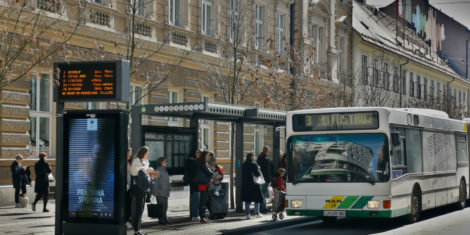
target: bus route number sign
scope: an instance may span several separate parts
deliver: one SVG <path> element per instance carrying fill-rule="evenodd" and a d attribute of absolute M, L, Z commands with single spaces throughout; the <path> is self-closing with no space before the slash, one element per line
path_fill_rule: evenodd
<path fill-rule="evenodd" d="M 55 63 L 55 77 L 59 82 L 53 97 L 55 101 L 127 101 L 129 96 L 128 91 L 130 75 L 129 74 L 128 63 L 125 61 L 95 61 L 93 62 L 81 62 L 59 63 Z"/>
<path fill-rule="evenodd" d="M 378 128 L 378 112 L 359 112 L 357 113 L 334 113 L 312 114 L 299 114 L 293 116 L 293 125 L 294 131 L 317 131 L 340 130 L 370 129 L 374 129 Z"/>

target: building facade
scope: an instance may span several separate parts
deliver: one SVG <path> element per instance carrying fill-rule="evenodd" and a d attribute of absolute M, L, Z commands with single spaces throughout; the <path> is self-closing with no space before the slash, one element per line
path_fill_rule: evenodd
<path fill-rule="evenodd" d="M 443 57 L 433 48 L 434 44 L 426 40 L 412 28 L 396 26 L 402 24 L 397 19 L 374 7 L 355 2 L 353 8 L 353 26 L 354 30 L 353 41 L 354 74 L 355 78 L 354 89 L 358 105 L 363 106 L 417 107 L 438 109 L 446 111 L 451 117 L 460 118 L 466 116 L 468 104 L 468 92 L 470 84 L 467 78 L 460 73 Z"/>
<path fill-rule="evenodd" d="M 131 108 L 136 105 L 203 101 L 221 103 L 229 103 L 223 93 L 224 89 L 213 84 L 221 83 L 214 77 L 235 77 L 229 72 L 230 64 L 242 60 L 237 89 L 250 88 L 236 104 L 243 106 L 288 109 L 288 106 L 277 106 L 271 87 L 281 87 L 280 93 L 293 94 L 291 84 L 293 80 L 291 45 L 310 46 L 316 53 L 306 54 L 301 59 L 314 64 L 314 69 L 301 75 L 320 81 L 321 85 L 330 86 L 335 83 L 337 68 L 348 68 L 351 29 L 346 23 L 351 21 L 351 1 L 333 0 L 320 0 L 317 5 L 305 0 L 226 0 L 222 1 L 208 0 L 99 0 L 77 1 L 66 0 L 52 1 L 48 0 L 16 1 L 0 0 L 0 15 L 1 37 L 7 38 L 24 33 L 14 42 L 28 43 L 24 51 L 16 50 L 20 55 L 14 59 L 15 68 L 11 69 L 8 56 L 0 56 L 1 78 L 1 101 L 0 185 L 8 185 L 12 182 L 9 167 L 16 154 L 23 154 L 25 165 L 33 165 L 40 152 L 49 152 L 51 165 L 55 166 L 56 118 L 55 104 L 52 99 L 55 82 L 52 69 L 54 62 L 127 59 L 131 61 L 131 95 L 129 104 L 105 102 L 67 103 L 65 109 L 86 109 Z M 215 151 L 220 164 L 228 167 L 231 150 L 230 123 L 200 120 L 199 147 Z M 272 128 L 256 125 L 245 125 L 245 151 L 259 153 L 264 145 L 272 145 Z M 179 118 L 157 118 L 143 116 L 143 125 L 187 127 L 190 121 Z M 3 42 L 0 48 L 5 55 L 19 48 Z M 56 51 L 48 57 L 41 55 L 52 50 Z M 301 37 L 296 36 L 295 31 L 302 32 Z M 23 31 L 14 26 L 22 25 Z M 305 90 L 315 90 L 313 86 Z M 271 80 L 275 76 L 280 80 Z"/>

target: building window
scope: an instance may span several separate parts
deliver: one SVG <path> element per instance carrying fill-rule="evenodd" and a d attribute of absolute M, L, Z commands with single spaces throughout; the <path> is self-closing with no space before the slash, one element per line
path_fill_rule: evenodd
<path fill-rule="evenodd" d="M 277 16 L 277 22 L 276 26 L 277 36 L 277 48 L 279 53 L 282 54 L 284 53 L 284 35 L 285 19 L 285 15 L 283 14 L 278 13 Z"/>
<path fill-rule="evenodd" d="M 427 91 L 428 79 L 426 78 L 424 78 L 423 92 L 423 96 L 425 100 L 427 97 Z"/>
<path fill-rule="evenodd" d="M 230 16 L 229 35 L 232 42 L 234 41 L 236 35 L 235 34 L 240 34 L 240 30 L 241 24 L 239 17 L 240 17 L 239 12 L 239 0 L 230 0 L 230 13 L 229 11 Z M 236 36 L 240 37 L 240 35 L 238 35 Z"/>
<path fill-rule="evenodd" d="M 142 17 L 145 17 L 145 0 L 138 0 L 136 1 L 137 5 L 137 9 L 135 10 L 137 10 L 136 14 Z"/>
<path fill-rule="evenodd" d="M 99 102 L 85 102 L 83 107 L 84 107 L 85 110 L 94 110 L 99 109 Z"/>
<path fill-rule="evenodd" d="M 411 71 L 410 74 L 410 97 L 414 97 L 415 95 L 414 79 L 414 75 Z"/>
<path fill-rule="evenodd" d="M 341 36 L 339 37 L 338 54 L 339 58 L 338 59 L 338 72 L 342 73 L 344 70 L 344 63 L 345 57 L 344 59 L 345 51 L 344 53 L 345 47 L 345 38 Z"/>
<path fill-rule="evenodd" d="M 30 96 L 30 132 L 29 130 L 30 138 L 30 156 L 38 156 L 39 152 L 48 152 L 50 155 L 50 140 L 51 122 L 52 114 L 51 110 L 52 102 L 51 96 L 52 84 L 49 74 L 41 74 L 41 77 L 34 77 L 31 79 Z"/>
<path fill-rule="evenodd" d="M 458 91 L 458 105 L 460 106 L 462 103 L 462 96 L 461 91 Z"/>
<path fill-rule="evenodd" d="M 399 80 L 398 71 L 398 67 L 394 67 L 393 83 L 393 88 L 396 93 L 400 92 L 399 91 Z"/>
<path fill-rule="evenodd" d="M 141 86 L 131 85 L 131 92 L 130 101 L 131 101 L 130 105 L 139 105 L 144 104 L 144 98 L 145 98 L 143 93 L 143 89 Z"/>
<path fill-rule="evenodd" d="M 211 18 L 212 10 L 212 1 L 210 0 L 203 0 L 202 3 L 202 30 L 203 34 L 208 35 L 212 35 L 212 16 Z"/>
<path fill-rule="evenodd" d="M 170 25 L 177 26 L 181 26 L 181 0 L 169 0 L 169 14 L 170 20 L 169 18 Z"/>
<path fill-rule="evenodd" d="M 406 95 L 406 70 L 403 70 L 402 75 L 402 89 L 401 87 L 402 93 L 400 94 L 405 95 Z"/>
<path fill-rule="evenodd" d="M 455 100 L 456 107 L 458 105 L 457 98 L 457 91 L 454 87 L 454 95 L 453 97 Z"/>
<path fill-rule="evenodd" d="M 200 122 L 200 130 L 201 136 L 200 143 L 200 147 L 206 150 L 211 149 L 210 140 L 210 121 L 208 120 L 203 120 L 201 121 Z M 201 100 L 203 102 L 209 102 L 209 97 L 207 96 L 203 96 Z"/>
<path fill-rule="evenodd" d="M 317 50 L 317 63 L 319 64 L 324 62 L 323 52 L 324 34 L 324 29 L 323 27 L 319 27 L 318 30 L 318 36 L 316 48 Z"/>
<path fill-rule="evenodd" d="M 417 77 L 417 98 L 421 99 L 421 78 L 418 74 Z"/>
<path fill-rule="evenodd" d="M 175 91 L 169 91 L 169 103 L 171 104 L 175 103 L 179 103 L 179 93 Z M 175 123 L 179 122 L 179 119 L 175 117 L 170 117 L 169 120 L 172 124 L 177 124 Z"/>
<path fill-rule="evenodd" d="M 430 80 L 431 84 L 430 85 L 430 97 L 433 98 L 434 98 L 435 94 L 434 96 L 435 87 L 434 84 L 434 80 Z"/>
<path fill-rule="evenodd" d="M 389 90 L 390 83 L 389 78 L 390 74 L 389 76 L 389 67 L 387 63 L 384 63 L 383 74 L 383 89 L 388 90 Z"/>
<path fill-rule="evenodd" d="M 441 94 L 441 86 L 440 82 L 437 82 L 437 90 L 436 97 L 439 98 L 440 98 Z"/>
<path fill-rule="evenodd" d="M 373 76 L 373 86 L 375 87 L 379 87 L 379 82 L 378 65 L 378 61 L 379 60 L 375 59 L 374 58 L 372 66 Z"/>
<path fill-rule="evenodd" d="M 255 36 L 256 38 L 255 43 L 256 49 L 261 50 L 263 46 L 264 36 L 263 28 L 264 14 L 264 6 L 256 5 L 255 8 Z"/>
<path fill-rule="evenodd" d="M 362 72 L 361 70 L 362 78 L 362 83 L 363 85 L 367 85 L 368 83 L 368 57 L 364 55 L 362 55 Z"/>

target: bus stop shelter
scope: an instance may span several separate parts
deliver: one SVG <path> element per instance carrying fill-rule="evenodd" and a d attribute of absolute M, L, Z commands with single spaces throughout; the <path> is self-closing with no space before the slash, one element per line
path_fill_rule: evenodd
<path fill-rule="evenodd" d="M 243 127 L 245 123 L 273 126 L 273 144 L 272 148 L 273 164 L 278 165 L 280 150 L 280 133 L 276 127 L 285 126 L 286 118 L 286 112 L 273 110 L 220 104 L 205 102 L 194 102 L 190 103 L 181 103 L 146 105 L 136 106 L 132 111 L 132 128 L 131 141 L 133 152 L 136 152 L 139 147 L 143 145 L 144 141 L 144 135 L 142 121 L 142 115 L 182 118 L 189 118 L 189 125 L 188 130 L 192 130 L 196 134 L 191 143 L 191 150 L 197 149 L 198 143 L 199 119 L 235 123 L 235 140 L 235 150 L 235 167 L 235 184 L 236 192 L 235 196 L 236 206 L 236 210 L 240 212 L 243 211 L 241 197 L 241 179 L 244 148 L 244 134 Z"/>

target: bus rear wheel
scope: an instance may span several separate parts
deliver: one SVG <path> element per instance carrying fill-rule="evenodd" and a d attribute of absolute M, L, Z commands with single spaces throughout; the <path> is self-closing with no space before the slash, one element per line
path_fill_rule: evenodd
<path fill-rule="evenodd" d="M 458 209 L 462 210 L 463 209 L 466 207 L 466 196 L 467 198 L 466 191 L 466 184 L 464 180 L 462 179 L 460 183 L 459 190 L 459 196 Z"/>
<path fill-rule="evenodd" d="M 422 208 L 421 201 L 421 193 L 419 187 L 415 187 L 412 194 L 411 200 L 411 204 L 410 213 L 408 216 L 408 220 L 410 223 L 414 223 L 418 221 L 419 220 Z"/>

